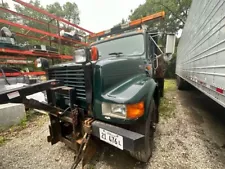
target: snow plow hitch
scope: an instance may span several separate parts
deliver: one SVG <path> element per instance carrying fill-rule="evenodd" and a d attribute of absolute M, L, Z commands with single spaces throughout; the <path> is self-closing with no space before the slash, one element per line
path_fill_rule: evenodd
<path fill-rule="evenodd" d="M 52 145 L 58 143 L 56 142 L 61 141 L 68 145 L 70 148 L 74 149 L 76 153 L 74 162 L 71 168 L 74 169 L 76 168 L 80 161 L 82 161 L 82 168 L 90 160 L 96 151 L 96 147 L 94 143 L 90 138 L 92 133 L 92 123 L 95 119 L 82 116 L 82 110 L 75 104 L 75 100 L 76 96 L 75 93 L 75 89 L 70 87 L 64 86 L 59 81 L 55 80 L 50 80 L 45 82 L 35 84 L 0 92 L 0 104 L 9 103 L 23 103 L 26 107 L 31 108 L 39 109 L 48 112 L 50 120 L 49 130 L 50 134 L 47 138 L 48 142 L 51 142 Z M 69 107 L 62 109 L 57 106 L 56 101 L 56 94 L 63 94 L 69 96 Z M 33 99 L 28 99 L 25 97 L 35 93 L 43 91 L 46 91 L 48 100 L 48 103 L 44 103 Z"/>
<path fill-rule="evenodd" d="M 21 87 L 8 90 L 4 91 L 0 91 L 0 104 L 11 103 L 23 103 L 23 100 L 26 100 L 26 96 L 28 96 L 38 92 L 45 91 L 46 91 L 52 88 L 53 87 L 59 86 L 61 84 L 60 81 L 56 80 L 48 80 L 48 81 L 40 83 L 38 83 Z"/>

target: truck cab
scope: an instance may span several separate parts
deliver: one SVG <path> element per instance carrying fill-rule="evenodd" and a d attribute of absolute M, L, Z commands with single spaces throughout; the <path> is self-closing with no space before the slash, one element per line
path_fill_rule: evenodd
<path fill-rule="evenodd" d="M 112 37 L 102 40 L 96 42 L 91 45 L 97 47 L 99 54 L 99 61 L 95 65 L 95 72 L 96 72 L 94 84 L 97 88 L 95 97 L 93 109 L 96 113 L 96 118 L 105 121 L 118 123 L 123 124 L 131 124 L 135 121 L 145 117 L 147 112 L 143 112 L 140 114 L 133 115 L 125 113 L 125 105 L 129 104 L 133 104 L 146 102 L 146 107 L 148 107 L 147 101 L 152 97 L 155 91 L 155 101 L 158 105 L 159 101 L 158 95 L 159 91 L 157 85 L 153 79 L 153 68 L 154 62 L 151 62 L 153 59 L 152 49 L 150 45 L 150 41 L 148 37 L 149 36 L 146 31 L 139 30 L 133 32 L 125 33 L 121 35 L 116 37 Z M 110 112 L 110 110 L 114 109 L 115 113 Z M 148 66 L 149 70 L 146 70 L 146 66 Z M 152 95 L 148 97 L 148 94 Z M 100 105 L 97 103 L 101 103 Z"/>

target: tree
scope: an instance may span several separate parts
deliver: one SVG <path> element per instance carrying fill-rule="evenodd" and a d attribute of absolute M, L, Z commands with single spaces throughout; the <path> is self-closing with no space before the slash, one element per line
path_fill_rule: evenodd
<path fill-rule="evenodd" d="M 161 21 L 157 24 L 153 22 L 148 25 L 158 30 L 172 32 L 176 32 L 184 27 L 185 22 L 187 18 L 188 13 L 192 0 L 146 0 L 146 2 L 133 11 L 129 17 L 130 20 L 134 20 L 148 15 L 154 13 L 164 10 L 166 12 L 166 16 L 164 21 Z"/>
<path fill-rule="evenodd" d="M 121 22 L 121 24 L 125 24 L 126 22 L 127 21 L 123 18 Z"/>
<path fill-rule="evenodd" d="M 0 6 L 2 7 L 9 8 L 9 7 L 8 3 L 3 1 L 4 0 L 1 0 L 1 2 Z"/>
<path fill-rule="evenodd" d="M 166 12 L 166 16 L 164 20 L 161 20 L 157 22 L 149 22 L 148 25 L 151 30 L 155 30 L 163 32 L 170 32 L 177 33 L 181 28 L 182 30 L 186 21 L 191 4 L 192 0 L 146 0 L 146 2 L 133 11 L 131 11 L 131 15 L 129 17 L 130 20 L 134 20 L 163 10 L 164 11 Z M 168 62 L 167 69 L 165 75 L 168 78 L 174 78 L 175 76 L 176 55 L 176 53 L 175 52 L 174 56 L 170 62 Z M 179 43 L 176 43 L 176 47 L 177 45 Z M 161 38 L 164 39 L 165 41 L 165 38 Z"/>
<path fill-rule="evenodd" d="M 45 7 L 41 5 L 40 0 L 30 0 L 30 2 L 29 3 L 39 8 L 46 10 L 51 13 L 55 15 L 65 19 L 75 24 L 79 24 L 80 20 L 79 15 L 79 11 L 77 6 L 76 3 L 66 2 L 65 4 L 61 5 L 57 2 L 50 4 Z M 48 17 L 38 12 L 23 6 L 16 4 L 15 7 L 16 12 L 44 22 L 47 23 L 54 24 L 52 25 L 57 25 L 57 22 L 51 18 Z M 19 17 L 15 17 L 13 21 L 31 27 L 42 30 L 56 34 L 58 34 L 58 29 L 54 28 L 52 28 L 49 30 L 47 24 L 41 24 L 37 22 L 25 19 Z M 19 37 L 17 37 L 19 42 L 23 43 L 26 42 L 29 44 L 44 44 L 49 45 L 48 43 L 30 39 L 26 39 Z M 70 47 L 62 46 L 60 51 L 62 52 L 60 53 L 70 54 L 72 53 Z M 60 28 L 65 28 L 67 32 L 68 31 L 74 30 L 74 28 L 65 24 L 61 23 L 60 24 Z M 23 33 L 23 34 L 27 32 L 27 30 L 20 29 L 16 28 L 12 28 L 13 31 Z M 40 36 L 39 34 L 35 33 L 32 32 L 32 36 Z"/>
<path fill-rule="evenodd" d="M 79 24 L 80 20 L 79 15 L 78 5 L 77 7 L 76 3 L 67 2 L 62 6 L 57 2 L 56 2 L 53 4 L 47 5 L 46 9 L 51 13 L 63 18 L 67 20 L 72 23 L 77 24 Z M 65 24 L 61 24 L 66 28 L 69 28 L 69 26 Z"/>
<path fill-rule="evenodd" d="M 58 2 L 56 2 L 53 4 L 47 5 L 46 9 L 51 13 L 58 16 L 63 18 L 67 20 L 72 23 L 77 24 L 79 24 L 80 20 L 79 16 L 79 12 L 78 7 L 76 3 L 67 2 L 61 6 Z M 61 48 L 61 53 L 67 54 L 71 54 L 73 53 L 73 49 L 70 47 L 65 46 Z M 69 25 L 62 23 L 60 23 L 61 28 L 63 28 L 67 31 L 71 31 L 75 29 Z M 80 33 L 82 32 L 81 30 Z M 54 21 L 53 22 L 54 24 Z"/>
<path fill-rule="evenodd" d="M 48 18 L 44 15 L 36 11 L 31 9 L 24 6 L 18 5 L 20 4 L 15 4 L 15 8 L 16 12 L 33 18 L 43 21 L 43 20 L 46 21 L 47 19 Z M 30 20 L 24 19 L 22 19 L 18 17 L 16 17 L 15 20 L 15 22 L 19 22 L 20 24 L 22 21 L 22 24 L 39 29 L 47 31 L 47 26 Z M 30 0 L 30 2 L 28 2 L 36 7 L 43 9 L 45 9 L 43 8 L 45 7 L 41 6 L 41 4 L 39 0 Z"/>
<path fill-rule="evenodd" d="M 6 20 L 10 20 L 11 16 L 11 14 L 1 11 L 0 12 L 0 17 Z M 8 3 L 6 1 L 5 4 L 2 0 L 2 4 L 1 2 L 0 6 L 5 8 L 8 9 L 9 7 Z M 0 23 L 0 28 L 4 26 L 6 26 L 2 23 Z"/>
<path fill-rule="evenodd" d="M 63 18 L 73 23 L 78 24 L 79 24 L 80 19 L 79 18 L 79 11 L 77 6 L 76 3 L 67 2 L 63 5 L 62 6 L 57 2 L 56 2 L 53 4 L 47 5 L 45 9 L 43 6 L 41 6 L 40 0 L 30 0 L 30 2 L 29 3 L 39 8 L 46 10 L 51 13 L 55 15 Z M 55 20 L 50 21 L 52 19 L 38 12 L 23 6 L 17 4 L 16 3 L 15 8 L 17 12 L 27 16 L 46 22 L 46 23 L 51 22 L 51 24 L 56 24 Z M 48 27 L 46 25 L 42 24 L 32 21 L 19 18 L 15 19 L 16 22 L 22 22 L 22 24 L 39 29 L 43 30 L 48 31 Z M 52 29 L 53 33 L 57 33 L 57 31 L 56 29 Z M 62 24 L 59 25 L 65 27 L 68 25 Z"/>
<path fill-rule="evenodd" d="M 46 9 L 51 13 L 67 20 L 72 23 L 77 24 L 79 24 L 80 20 L 79 15 L 78 5 L 77 7 L 76 3 L 67 2 L 61 6 L 58 2 L 56 2 L 53 4 L 47 5 Z M 73 52 L 73 48 L 65 46 L 61 47 L 61 53 L 68 54 L 72 54 Z M 69 25 L 62 23 L 60 23 L 60 27 L 66 30 L 67 31 L 71 31 L 75 29 Z M 56 22 L 54 21 L 51 23 L 58 24 L 53 22 Z M 82 32 L 81 30 L 80 32 Z"/>

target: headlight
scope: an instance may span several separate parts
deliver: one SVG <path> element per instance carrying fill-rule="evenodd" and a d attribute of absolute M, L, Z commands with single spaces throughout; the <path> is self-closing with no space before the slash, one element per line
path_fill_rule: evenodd
<path fill-rule="evenodd" d="M 86 50 L 84 49 L 79 49 L 75 51 L 75 53 L 74 58 L 76 63 L 85 63 L 87 59 L 87 57 Z"/>
<path fill-rule="evenodd" d="M 111 113 L 118 114 L 122 114 L 120 115 L 126 116 L 126 105 L 120 104 L 122 105 L 118 104 L 111 104 Z"/>
<path fill-rule="evenodd" d="M 117 118 L 126 118 L 126 105 L 122 104 L 114 104 L 106 103 L 102 103 L 102 111 L 103 115 L 108 116 L 114 117 Z"/>
<path fill-rule="evenodd" d="M 103 115 L 117 118 L 130 119 L 135 119 L 141 117 L 144 113 L 144 103 L 143 101 L 138 103 L 132 104 L 118 104 L 102 103 L 102 113 Z"/>

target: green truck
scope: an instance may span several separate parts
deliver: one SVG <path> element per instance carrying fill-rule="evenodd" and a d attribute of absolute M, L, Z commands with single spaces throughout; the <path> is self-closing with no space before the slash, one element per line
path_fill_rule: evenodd
<path fill-rule="evenodd" d="M 49 111 L 50 123 L 49 129 L 51 133 L 47 140 L 53 144 L 59 141 L 64 142 L 72 148 L 76 150 L 77 154 L 74 166 L 75 167 L 79 161 L 83 159 L 83 154 L 89 148 L 93 148 L 89 142 L 93 136 L 122 150 L 126 150 L 135 158 L 143 162 L 147 162 L 151 156 L 155 127 L 159 120 L 159 111 L 160 91 L 163 84 L 156 80 L 164 77 L 157 78 L 156 70 L 160 67 L 159 58 L 170 58 L 174 50 L 175 40 L 175 36 L 171 34 L 167 35 L 166 53 L 160 53 L 161 49 L 157 44 L 158 33 L 150 31 L 143 26 L 143 22 L 154 19 L 164 17 L 164 11 L 129 23 L 125 25 L 120 25 L 109 30 L 91 36 L 98 39 L 87 48 L 81 49 L 75 51 L 73 62 L 59 64 L 48 67 L 48 61 L 42 58 L 37 59 L 36 63 L 38 67 L 43 67 L 47 72 L 49 81 L 44 84 L 51 84 L 44 88 L 40 84 L 36 84 L 30 87 L 31 92 L 47 89 L 48 104 L 44 105 L 35 101 L 32 102 L 25 99 L 24 103 L 33 107 L 43 109 Z M 25 90 L 26 95 L 30 93 L 27 88 L 15 91 L 22 95 Z M 15 90 L 7 93 L 12 95 Z M 15 98 L 10 96 L 11 100 Z M 53 87 L 52 85 L 58 85 Z"/>

